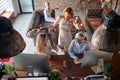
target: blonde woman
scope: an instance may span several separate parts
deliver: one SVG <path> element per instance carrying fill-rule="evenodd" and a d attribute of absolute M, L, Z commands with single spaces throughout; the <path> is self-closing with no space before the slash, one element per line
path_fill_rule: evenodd
<path fill-rule="evenodd" d="M 72 35 L 71 34 L 70 29 L 73 25 L 74 13 L 72 8 L 70 7 L 68 7 L 63 10 L 63 14 L 62 15 L 57 17 L 56 21 L 50 26 L 48 27 L 56 27 L 58 23 L 59 25 L 59 30 L 58 43 L 59 46 L 64 48 L 68 48 L 69 45 L 72 39 Z"/>
<path fill-rule="evenodd" d="M 37 53 L 50 55 L 51 53 L 51 51 L 52 47 L 48 38 L 47 34 L 43 33 L 39 33 L 37 36 L 36 43 L 36 49 Z"/>

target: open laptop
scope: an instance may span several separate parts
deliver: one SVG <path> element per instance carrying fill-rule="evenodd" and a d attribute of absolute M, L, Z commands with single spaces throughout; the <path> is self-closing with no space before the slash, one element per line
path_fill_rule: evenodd
<path fill-rule="evenodd" d="M 48 80 L 50 79 L 46 76 L 41 76 L 37 77 L 17 77 L 13 80 Z"/>
<path fill-rule="evenodd" d="M 44 73 L 48 73 L 49 71 L 49 63 L 48 56 L 47 55 L 33 54 L 19 54 L 19 55 L 12 57 L 12 62 L 13 60 L 16 71 L 27 71 L 32 73 L 37 72 Z"/>
<path fill-rule="evenodd" d="M 10 77 L 7 80 L 49 80 L 49 77 L 48 76 L 24 76 L 24 77 Z M 6 79 L 5 79 L 6 80 Z"/>

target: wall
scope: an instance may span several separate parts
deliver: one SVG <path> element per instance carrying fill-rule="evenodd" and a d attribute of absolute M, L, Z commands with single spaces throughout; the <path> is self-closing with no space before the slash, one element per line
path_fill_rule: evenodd
<path fill-rule="evenodd" d="M 12 0 L 14 12 L 14 13 L 15 18 L 20 12 L 18 2 L 18 0 Z"/>
<path fill-rule="evenodd" d="M 66 7 L 68 6 L 72 7 L 75 11 L 79 11 L 83 9 L 82 8 L 81 6 L 82 6 L 79 1 L 80 0 L 34 0 L 35 9 L 44 9 L 44 2 L 48 1 L 49 2 L 50 2 L 52 8 L 58 7 L 60 10 L 61 11 Z M 99 1 L 98 3 L 98 0 L 92 0 L 92 2 L 86 2 L 85 5 L 86 8 L 100 8 L 101 5 Z M 17 16 L 20 12 L 18 4 L 18 0 L 12 0 L 13 6 L 15 12 L 15 16 Z M 120 0 L 119 1 L 118 6 L 116 12 L 117 10 L 117 12 L 120 16 Z M 114 9 L 116 0 L 112 0 L 113 4 L 112 8 Z M 84 6 L 84 3 L 83 4 Z"/>
<path fill-rule="evenodd" d="M 13 8 L 12 0 L 7 0 L 8 4 L 8 9 L 7 7 L 6 11 L 14 11 Z"/>
<path fill-rule="evenodd" d="M 71 7 L 76 11 L 78 11 L 83 10 L 81 9 L 86 7 L 89 8 L 99 8 L 101 5 L 99 1 L 97 0 L 92 0 L 91 2 L 87 2 L 87 0 L 86 2 L 82 2 L 82 5 L 79 1 L 81 0 L 34 0 L 35 8 L 36 9 L 44 9 L 44 2 L 50 2 L 52 8 L 58 7 L 60 10 L 61 11 L 66 7 Z M 84 0 L 82 0 L 84 1 L 86 0 Z M 93 6 L 93 4 L 94 4 L 94 5 Z"/>

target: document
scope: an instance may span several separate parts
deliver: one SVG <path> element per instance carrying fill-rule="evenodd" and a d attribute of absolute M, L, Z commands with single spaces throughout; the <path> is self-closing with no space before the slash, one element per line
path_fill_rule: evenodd
<path fill-rule="evenodd" d="M 82 63 L 82 59 L 79 59 L 79 61 L 74 61 L 75 64 L 78 64 Z"/>

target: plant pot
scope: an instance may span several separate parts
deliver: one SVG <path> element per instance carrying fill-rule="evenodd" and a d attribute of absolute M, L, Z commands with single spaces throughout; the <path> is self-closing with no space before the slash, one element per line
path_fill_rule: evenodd
<path fill-rule="evenodd" d="M 2 76 L 3 77 L 4 74 L 1 70 L 0 73 L 0 80 L 1 80 Z"/>

